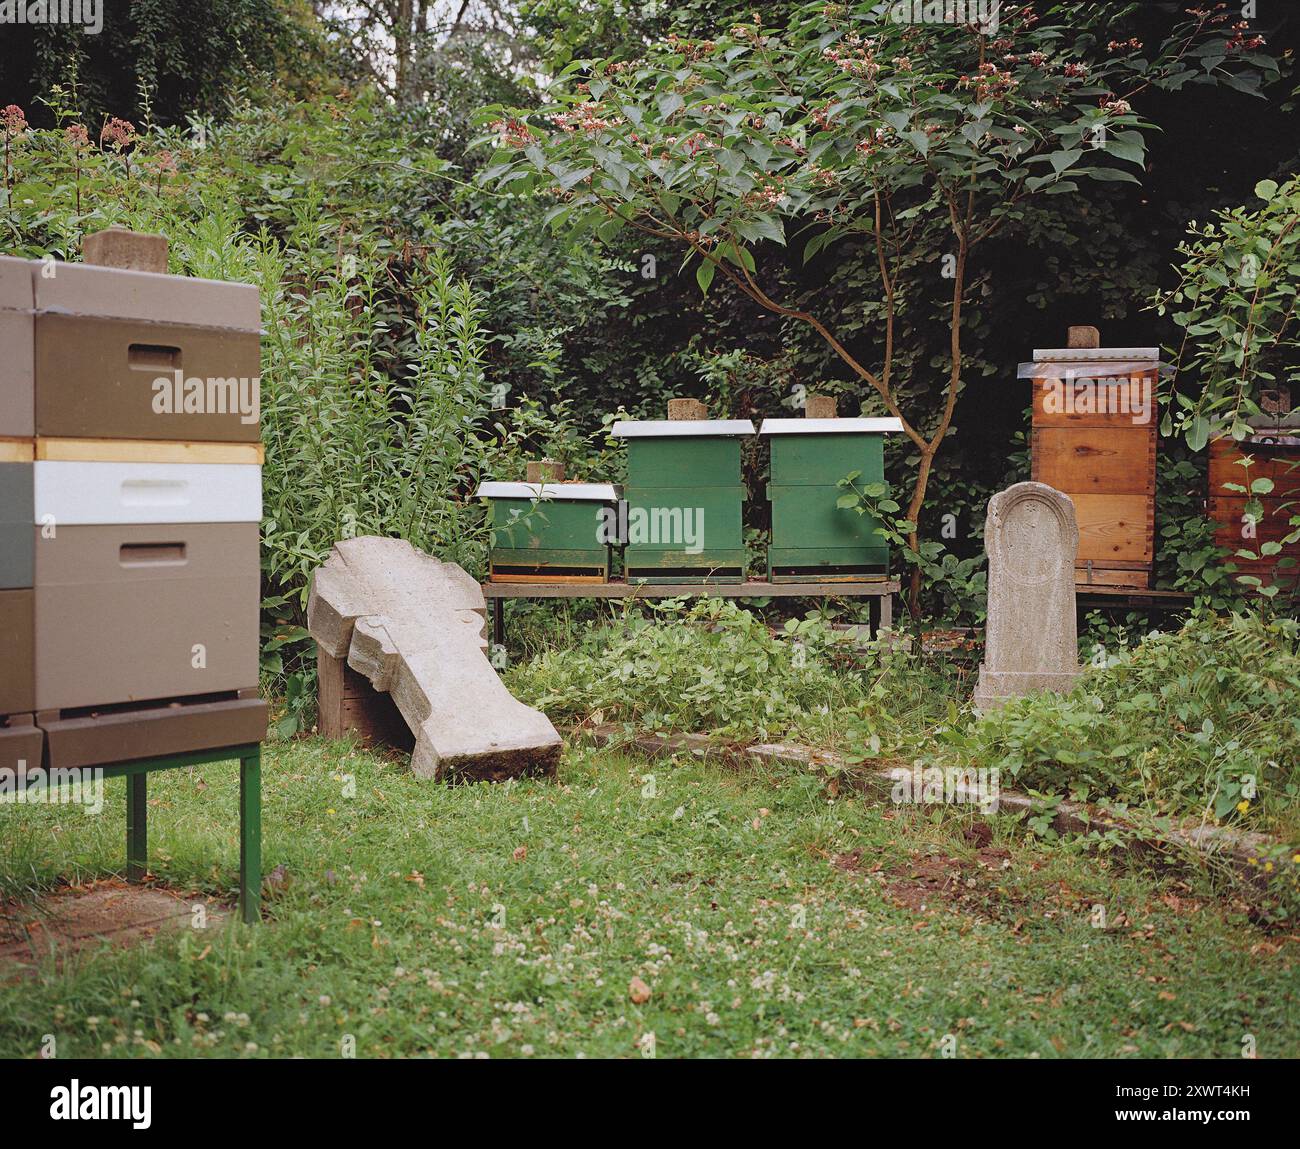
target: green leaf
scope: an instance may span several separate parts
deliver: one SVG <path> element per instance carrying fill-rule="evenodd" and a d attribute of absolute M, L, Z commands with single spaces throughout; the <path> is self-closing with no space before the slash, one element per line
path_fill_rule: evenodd
<path fill-rule="evenodd" d="M 1054 170 L 1058 175 L 1069 168 L 1079 160 L 1083 154 L 1082 149 L 1069 149 L 1051 153 L 1048 158 Z"/>
<path fill-rule="evenodd" d="M 661 120 L 667 120 L 684 106 L 684 99 L 679 93 L 669 92 L 659 98 L 657 105 Z"/>
<path fill-rule="evenodd" d="M 696 272 L 697 282 L 702 292 L 706 295 L 714 278 L 716 267 L 712 261 L 705 259 L 699 263 Z"/>

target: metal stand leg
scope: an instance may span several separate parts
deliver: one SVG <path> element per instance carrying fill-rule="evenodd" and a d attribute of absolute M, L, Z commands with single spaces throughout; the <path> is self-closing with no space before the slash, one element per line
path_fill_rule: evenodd
<path fill-rule="evenodd" d="M 243 920 L 250 924 L 260 921 L 261 883 L 261 812 L 260 749 L 241 759 L 240 770 L 240 907 Z"/>
<path fill-rule="evenodd" d="M 504 600 L 496 597 L 493 601 L 493 646 L 504 646 Z"/>
<path fill-rule="evenodd" d="M 141 882 L 147 871 L 147 773 L 141 772 L 127 776 L 127 866 L 126 875 L 129 882 Z"/>

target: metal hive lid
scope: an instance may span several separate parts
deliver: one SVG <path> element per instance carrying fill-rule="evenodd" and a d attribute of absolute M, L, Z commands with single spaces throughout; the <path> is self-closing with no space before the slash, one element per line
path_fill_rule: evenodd
<path fill-rule="evenodd" d="M 760 429 L 760 435 L 771 435 L 821 433 L 898 433 L 904 430 L 901 420 L 891 417 L 874 417 L 870 418 L 844 418 L 822 419 L 794 418 L 764 419 Z"/>
<path fill-rule="evenodd" d="M 1075 348 L 1033 349 L 1033 358 L 1034 362 L 1157 361 L 1160 357 L 1160 347 L 1108 347 L 1106 348 Z"/>
<path fill-rule="evenodd" d="M 660 437 L 671 438 L 693 436 L 740 436 L 753 435 L 756 431 L 750 420 L 622 420 L 615 423 L 610 432 L 613 436 L 623 438 L 653 438 Z"/>
<path fill-rule="evenodd" d="M 477 497 L 496 498 L 519 498 L 564 501 L 617 501 L 614 485 L 608 484 L 551 482 L 542 483 L 486 481 L 481 483 L 476 492 Z"/>

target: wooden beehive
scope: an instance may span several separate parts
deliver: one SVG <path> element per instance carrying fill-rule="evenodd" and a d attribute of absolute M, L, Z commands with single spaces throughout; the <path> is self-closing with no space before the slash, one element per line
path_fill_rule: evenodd
<path fill-rule="evenodd" d="M 1209 499 L 1207 505 L 1209 515 L 1216 523 L 1216 544 L 1230 549 L 1238 574 L 1260 578 L 1262 586 L 1295 587 L 1300 580 L 1300 541 L 1287 544 L 1283 540 L 1295 529 L 1290 522 L 1292 515 L 1300 515 L 1300 415 L 1252 421 L 1252 434 L 1240 442 L 1227 437 L 1211 440 L 1208 474 Z M 1256 495 L 1263 512 L 1257 520 L 1248 520 L 1249 489 L 1254 479 L 1270 479 L 1273 489 Z M 1283 544 L 1281 552 L 1265 556 L 1260 549 L 1264 542 Z M 1239 557 L 1237 551 L 1254 552 L 1255 559 Z M 1289 558 L 1293 562 L 1279 566 L 1280 560 Z"/>
<path fill-rule="evenodd" d="M 788 582 L 811 578 L 848 581 L 885 577 L 889 561 L 888 543 L 877 531 L 881 524 L 874 516 L 839 506 L 839 499 L 849 491 L 838 483 L 849 475 L 857 475 L 853 486 L 858 490 L 884 483 L 884 435 L 903 431 L 897 418 L 835 418 L 765 419 L 759 433 L 769 439 L 771 450 L 771 481 L 767 489 L 772 511 L 768 572 L 770 582 Z"/>
<path fill-rule="evenodd" d="M 604 511 L 612 515 L 618 498 L 611 484 L 531 482 L 482 482 L 476 494 L 487 503 L 492 532 L 488 575 L 493 582 L 606 582 L 609 575 L 610 547 L 600 528 Z"/>
<path fill-rule="evenodd" d="M 1080 535 L 1076 564 L 1076 583 L 1145 589 L 1151 586 L 1153 562 L 1159 356 L 1158 348 L 1073 347 L 1033 351 L 1033 363 L 1021 367 L 1021 375 L 1032 379 L 1032 478 L 1069 495 L 1075 506 Z"/>
<path fill-rule="evenodd" d="M 0 260 L 0 595 L 0 769 L 19 761 L 58 768 L 97 765 L 259 742 L 266 732 L 266 705 L 258 699 L 261 483 L 260 404 L 260 306 L 256 287 L 165 275 L 165 240 L 123 231 L 86 241 L 87 264 L 74 264 Z M 117 265 L 133 253 L 145 253 L 151 271 Z"/>
<path fill-rule="evenodd" d="M 741 466 L 741 440 L 755 432 L 749 420 L 708 420 L 701 405 L 694 404 L 687 419 L 619 421 L 611 429 L 612 436 L 627 440 L 628 476 L 624 493 L 630 527 L 624 557 L 627 581 L 654 584 L 738 583 L 744 581 L 747 561 L 743 530 L 743 509 L 746 493 Z"/>

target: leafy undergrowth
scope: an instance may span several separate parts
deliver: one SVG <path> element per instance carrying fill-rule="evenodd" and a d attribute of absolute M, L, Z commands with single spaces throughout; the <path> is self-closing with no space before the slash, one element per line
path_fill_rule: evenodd
<path fill-rule="evenodd" d="M 313 739 L 269 748 L 264 760 L 266 871 L 284 866 L 264 927 L 190 931 L 129 950 L 87 955 L 34 981 L 0 982 L 0 1056 L 33 1056 L 55 1034 L 59 1056 L 166 1056 L 362 1056 L 916 1056 L 1235 1057 L 1252 1041 L 1263 1058 L 1300 1055 L 1295 943 L 1257 931 L 1241 908 L 1156 872 L 1126 872 L 1107 857 L 1083 856 L 956 813 L 899 809 L 855 797 L 829 800 L 821 783 L 799 770 L 737 772 L 697 761 L 635 763 L 607 753 L 568 752 L 555 782 L 446 787 L 414 779 L 400 761 Z M 217 765 L 150 777 L 152 869 L 158 880 L 183 891 L 230 897 L 236 880 L 237 771 Z M 122 787 L 111 784 L 105 813 L 37 806 L 0 808 L 0 889 L 8 896 L 110 873 L 121 865 Z"/>
<path fill-rule="evenodd" d="M 1019 700 L 979 722 L 945 729 L 939 737 L 948 754 L 987 767 L 997 767 L 1018 786 L 1090 800 L 1107 799 L 1139 807 L 1159 816 L 1188 817 L 1273 832 L 1290 841 L 1300 841 L 1300 624 L 1291 619 L 1198 615 L 1176 633 L 1152 635 L 1090 673 L 1068 698 L 1045 694 Z"/>
<path fill-rule="evenodd" d="M 980 719 L 965 708 L 971 685 L 963 668 L 881 645 L 862 647 L 813 618 L 788 622 L 784 634 L 773 636 L 759 618 L 729 602 L 706 600 L 687 607 L 673 605 L 629 620 L 623 628 L 591 627 L 572 648 L 547 651 L 511 672 L 509 683 L 518 695 L 560 721 L 621 723 L 640 730 L 709 733 L 736 740 L 798 739 L 857 761 L 867 757 L 919 756 L 931 761 L 999 768 L 1005 785 L 1141 807 L 1150 814 L 1237 824 L 1300 841 L 1300 626 L 1291 619 L 1198 615 L 1175 634 L 1153 634 L 1089 671 L 1071 696 L 1030 695 Z"/>
<path fill-rule="evenodd" d="M 860 646 L 852 635 L 835 631 L 815 617 L 788 621 L 779 637 L 771 633 L 761 618 L 729 601 L 702 599 L 687 605 L 673 601 L 645 607 L 616 626 L 587 628 L 571 647 L 550 649 L 510 671 L 506 680 L 514 693 L 558 721 L 624 724 L 641 730 L 704 733 L 752 741 L 798 737 L 826 746 L 846 747 L 866 742 L 892 750 L 920 737 L 945 714 L 949 683 L 940 671 L 898 651 L 878 646 Z"/>

